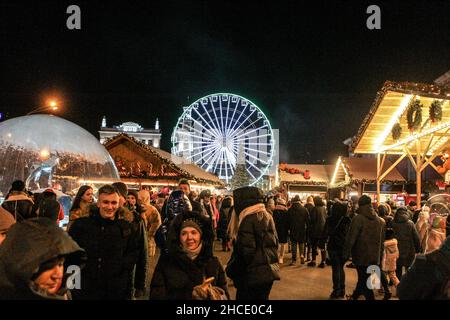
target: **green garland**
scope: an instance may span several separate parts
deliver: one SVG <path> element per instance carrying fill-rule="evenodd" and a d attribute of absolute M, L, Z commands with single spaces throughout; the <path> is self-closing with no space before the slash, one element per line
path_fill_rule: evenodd
<path fill-rule="evenodd" d="M 398 123 L 396 123 L 393 127 L 391 132 L 393 140 L 399 140 L 400 137 L 402 133 L 402 129 L 400 124 Z"/>
<path fill-rule="evenodd" d="M 429 116 L 431 120 L 433 123 L 442 120 L 442 107 L 443 101 L 434 100 L 430 106 L 429 111 Z"/>
<path fill-rule="evenodd" d="M 416 99 L 412 101 L 408 107 L 407 113 L 407 117 L 408 129 L 412 131 L 415 131 L 419 129 L 421 125 L 422 121 L 422 106 L 423 106 L 418 99 Z"/>

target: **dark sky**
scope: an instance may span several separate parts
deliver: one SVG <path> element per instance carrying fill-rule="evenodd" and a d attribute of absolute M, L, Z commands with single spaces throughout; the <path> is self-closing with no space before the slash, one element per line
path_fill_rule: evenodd
<path fill-rule="evenodd" d="M 346 151 L 342 141 L 355 134 L 385 80 L 431 82 L 450 68 L 450 1 L 291 1 L 116 1 L 37 1 L 33 4 L 16 1 L 1 1 L 0 6 L 0 111 L 9 113 L 9 117 L 24 115 L 42 102 L 44 96 L 56 93 L 63 97 L 64 105 L 63 117 L 78 124 L 97 136 L 102 116 L 107 115 L 108 125 L 134 121 L 151 128 L 158 116 L 163 133 L 162 149 L 170 150 L 170 135 L 184 106 L 205 95 L 216 92 L 232 92 L 251 99 L 266 113 L 273 127 L 281 130 L 280 160 L 292 163 L 314 162 L 322 159 L 331 162 Z M 66 28 L 66 7 L 74 3 L 81 7 L 81 30 L 71 31 Z M 367 30 L 366 25 L 366 9 L 372 3 L 381 7 L 381 30 Z"/>

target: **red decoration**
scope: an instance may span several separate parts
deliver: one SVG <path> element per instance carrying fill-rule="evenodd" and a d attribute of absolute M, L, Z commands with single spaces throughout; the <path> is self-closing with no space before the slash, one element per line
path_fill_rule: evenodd
<path fill-rule="evenodd" d="M 294 168 L 288 168 L 286 163 L 281 163 L 279 164 L 279 168 L 282 172 L 283 171 L 287 172 L 291 174 L 302 174 L 304 178 L 304 179 L 308 180 L 311 178 L 309 170 L 301 170 Z"/>

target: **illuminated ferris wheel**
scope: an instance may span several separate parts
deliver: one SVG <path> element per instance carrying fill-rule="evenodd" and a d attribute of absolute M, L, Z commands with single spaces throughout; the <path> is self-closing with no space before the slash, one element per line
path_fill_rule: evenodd
<path fill-rule="evenodd" d="M 182 157 L 186 161 L 192 162 L 206 170 L 215 174 L 221 179 L 229 183 L 235 172 L 237 164 L 244 164 L 253 185 L 266 173 L 271 165 L 274 152 L 274 139 L 271 126 L 266 116 L 254 103 L 243 97 L 234 94 L 224 93 L 216 93 L 201 98 L 185 108 L 174 129 L 172 136 L 172 154 Z"/>

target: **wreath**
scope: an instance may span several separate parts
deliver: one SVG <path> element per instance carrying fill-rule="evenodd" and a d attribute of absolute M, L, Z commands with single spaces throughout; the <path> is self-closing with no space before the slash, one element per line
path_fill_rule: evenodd
<path fill-rule="evenodd" d="M 442 107 L 443 101 L 434 100 L 430 106 L 429 111 L 429 116 L 431 120 L 433 123 L 442 120 Z"/>
<path fill-rule="evenodd" d="M 419 100 L 415 99 L 408 107 L 407 116 L 408 129 L 412 131 L 415 131 L 420 128 L 422 121 L 422 105 Z"/>
<path fill-rule="evenodd" d="M 398 123 L 396 123 L 393 127 L 391 132 L 393 140 L 398 140 L 400 137 L 402 133 L 402 129 L 400 124 Z"/>

